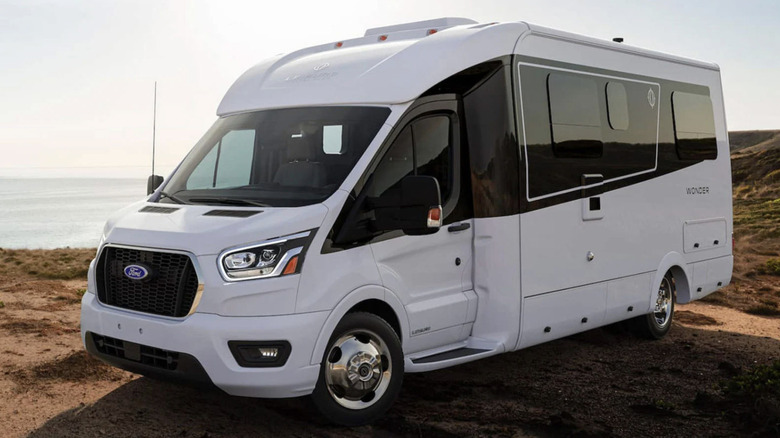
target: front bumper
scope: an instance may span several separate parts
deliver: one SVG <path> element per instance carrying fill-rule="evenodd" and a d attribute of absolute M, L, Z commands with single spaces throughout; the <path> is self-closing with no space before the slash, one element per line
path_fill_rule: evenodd
<path fill-rule="evenodd" d="M 207 384 L 209 380 L 216 386 L 230 395 L 270 398 L 295 397 L 310 394 L 313 390 L 319 374 L 319 365 L 311 365 L 311 359 L 315 343 L 328 315 L 328 311 L 302 314 L 260 317 L 225 317 L 217 315 L 196 313 L 179 320 L 144 315 L 106 307 L 99 303 L 94 293 L 86 293 L 82 300 L 81 323 L 81 336 L 85 346 L 90 353 L 116 366 L 132 371 L 172 380 L 187 380 Z M 132 361 L 110 357 L 97 351 L 91 338 L 87 339 L 87 332 L 99 335 L 179 353 L 189 364 L 180 373 L 160 372 Z M 238 340 L 268 341 L 287 340 L 292 346 L 290 355 L 283 367 L 251 368 L 239 366 L 228 346 L 228 342 Z M 198 371 L 198 367 L 202 367 L 203 373 Z"/>

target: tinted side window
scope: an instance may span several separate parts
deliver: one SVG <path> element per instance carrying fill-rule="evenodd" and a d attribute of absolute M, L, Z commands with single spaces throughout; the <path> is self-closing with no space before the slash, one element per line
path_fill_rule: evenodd
<path fill-rule="evenodd" d="M 715 135 L 714 114 L 711 100 L 708 96 L 674 91 L 672 95 L 672 105 L 674 121 L 676 146 L 678 157 L 683 160 L 717 159 L 717 144 Z"/>
<path fill-rule="evenodd" d="M 599 158 L 603 152 L 603 147 L 601 131 L 601 119 L 597 84 L 591 77 L 580 75 L 557 73 L 551 73 L 548 77 L 548 93 L 553 150 L 556 157 L 567 158 Z"/>
<path fill-rule="evenodd" d="M 511 70 L 507 67 L 500 69 L 484 83 L 463 98 L 464 114 L 468 147 L 468 159 L 463 161 L 468 164 L 470 178 L 464 177 L 462 181 L 470 180 L 472 190 L 466 190 L 470 195 L 473 191 L 473 213 L 476 218 L 503 216 L 517 214 L 520 210 L 519 197 L 520 157 L 513 120 L 511 85 Z M 546 100 L 542 127 L 549 138 L 550 132 L 547 120 Z M 542 94 L 546 94 L 543 82 L 541 86 Z M 549 142 L 546 151 L 551 153 Z"/>
<path fill-rule="evenodd" d="M 629 127 L 628 100 L 625 86 L 621 83 L 615 82 L 608 82 L 606 87 L 607 107 L 608 116 L 610 127 L 614 130 L 626 131 Z"/>
<path fill-rule="evenodd" d="M 607 181 L 650 170 L 655 167 L 658 136 L 660 85 L 643 79 L 613 78 L 624 73 L 604 71 L 597 72 L 560 73 L 544 67 L 519 64 L 520 89 L 517 110 L 522 116 L 524 148 L 527 154 L 527 196 L 531 200 L 578 189 L 582 184 L 582 176 L 586 174 L 600 174 Z M 576 134 L 566 146 L 575 146 L 562 148 L 560 143 L 567 131 Z"/>

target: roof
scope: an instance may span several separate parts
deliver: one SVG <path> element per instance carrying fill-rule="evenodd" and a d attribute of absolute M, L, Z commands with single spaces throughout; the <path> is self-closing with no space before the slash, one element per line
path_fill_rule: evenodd
<path fill-rule="evenodd" d="M 220 116 L 260 109 L 303 106 L 362 104 L 375 104 L 384 105 L 411 101 L 442 80 L 473 65 L 513 53 L 518 42 L 531 41 L 528 36 L 569 41 L 593 48 L 606 48 L 647 58 L 663 59 L 677 64 L 717 70 L 717 66 L 622 44 L 577 35 L 520 22 L 478 24 L 472 20 L 461 18 L 443 18 L 433 20 L 369 29 L 363 37 L 315 46 L 270 58 L 254 66 L 237 79 L 225 95 L 216 112 Z"/>
<path fill-rule="evenodd" d="M 529 27 L 525 23 L 477 24 L 471 20 L 448 18 L 368 30 L 364 37 L 325 44 L 300 50 L 266 60 L 248 70 L 229 89 L 218 108 L 218 116 L 264 108 L 272 108 L 308 105 L 368 104 L 389 104 L 411 101 L 435 84 L 457 72 L 484 61 L 511 53 L 520 34 Z M 429 34 L 430 29 L 436 29 L 435 33 Z"/>

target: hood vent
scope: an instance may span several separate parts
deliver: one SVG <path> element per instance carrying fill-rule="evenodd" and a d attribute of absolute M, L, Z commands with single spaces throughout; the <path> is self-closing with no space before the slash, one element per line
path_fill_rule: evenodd
<path fill-rule="evenodd" d="M 216 216 L 229 217 L 244 218 L 249 217 L 262 212 L 262 210 L 212 210 L 204 214 L 204 216 Z"/>
<path fill-rule="evenodd" d="M 178 210 L 179 208 L 164 207 L 152 206 L 147 206 L 142 208 L 139 212 L 149 213 L 168 214 L 172 213 Z"/>

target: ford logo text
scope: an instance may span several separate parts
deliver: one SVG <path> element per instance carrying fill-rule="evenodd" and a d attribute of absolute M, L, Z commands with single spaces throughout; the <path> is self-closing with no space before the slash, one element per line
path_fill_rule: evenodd
<path fill-rule="evenodd" d="M 128 278 L 132 280 L 141 280 L 149 276 L 149 269 L 143 266 L 134 264 L 133 265 L 129 265 L 124 268 L 124 275 Z"/>

